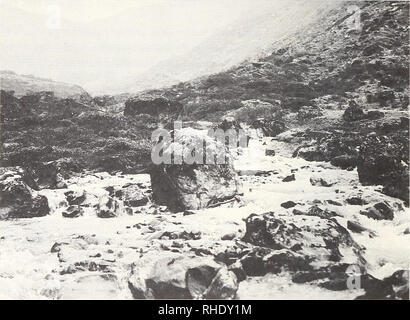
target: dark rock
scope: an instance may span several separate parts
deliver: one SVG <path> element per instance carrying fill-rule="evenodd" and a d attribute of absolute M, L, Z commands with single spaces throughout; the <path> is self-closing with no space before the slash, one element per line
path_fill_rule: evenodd
<path fill-rule="evenodd" d="M 339 206 L 343 206 L 343 204 L 337 201 L 336 201 L 329 199 L 330 200 L 326 200 L 326 202 L 332 205 Z"/>
<path fill-rule="evenodd" d="M 236 234 L 234 233 L 228 233 L 230 234 L 226 234 L 221 237 L 221 240 L 233 240 L 236 236 Z"/>
<path fill-rule="evenodd" d="M 360 211 L 360 214 L 364 215 L 370 218 L 377 220 L 393 220 L 394 216 L 394 212 L 393 210 L 387 203 L 383 202 L 380 202 L 376 204 L 375 205 Z"/>
<path fill-rule="evenodd" d="M 369 111 L 366 115 L 366 119 L 373 120 L 375 120 L 383 118 L 386 115 L 383 112 L 375 110 L 376 111 Z"/>
<path fill-rule="evenodd" d="M 286 209 L 291 208 L 297 205 L 295 202 L 291 201 L 289 201 L 282 203 L 281 206 Z"/>
<path fill-rule="evenodd" d="M 324 178 L 321 176 L 317 175 L 310 177 L 310 181 L 311 185 L 316 186 L 330 187 L 338 183 L 337 182 L 335 179 L 328 178 Z"/>
<path fill-rule="evenodd" d="M 70 205 L 62 214 L 62 216 L 66 218 L 76 218 L 82 216 L 84 212 L 83 208 L 77 205 Z"/>
<path fill-rule="evenodd" d="M 342 169 L 353 169 L 357 164 L 357 158 L 356 156 L 346 155 L 340 155 L 342 156 L 338 156 L 331 159 L 330 163 L 333 165 Z"/>
<path fill-rule="evenodd" d="M 97 208 L 97 216 L 101 218 L 109 218 L 116 217 L 118 214 L 118 202 L 114 199 L 109 196 L 104 196 L 100 198 Z"/>
<path fill-rule="evenodd" d="M 383 280 L 386 284 L 391 285 L 395 294 L 394 293 L 394 298 L 397 299 L 405 300 L 409 300 L 409 270 L 399 270 L 395 272 L 391 275 L 391 276 L 384 279 Z"/>
<path fill-rule="evenodd" d="M 50 211 L 47 198 L 45 196 L 39 195 L 23 181 L 23 172 L 17 168 L 0 168 L 0 219 L 19 218 L 24 218 L 39 217 L 47 215 Z"/>
<path fill-rule="evenodd" d="M 369 203 L 366 200 L 360 197 L 349 197 L 351 198 L 347 198 L 346 201 L 349 205 L 366 205 Z"/>
<path fill-rule="evenodd" d="M 271 150 L 267 149 L 265 151 L 265 156 L 275 156 L 275 150 Z"/>
<path fill-rule="evenodd" d="M 69 191 L 64 193 L 64 194 L 66 197 L 67 201 L 69 204 L 70 205 L 78 205 L 82 204 L 85 200 L 86 198 L 86 194 L 84 190 L 80 191 L 74 190 L 76 191 L 71 190 Z"/>
<path fill-rule="evenodd" d="M 402 199 L 407 203 L 409 202 L 409 171 L 408 167 L 409 155 L 409 142 L 407 134 L 393 137 L 381 136 L 372 136 L 367 138 L 361 146 L 359 155 L 357 168 L 360 181 L 363 185 L 384 185 L 383 193 Z"/>
<path fill-rule="evenodd" d="M 67 187 L 64 180 L 69 178 L 73 172 L 80 172 L 79 166 L 70 158 L 61 158 L 61 159 L 44 163 L 39 163 L 35 165 L 34 172 L 34 178 L 36 182 L 40 189 L 61 189 Z"/>
<path fill-rule="evenodd" d="M 349 220 L 347 223 L 347 228 L 353 232 L 357 233 L 361 233 L 362 232 L 367 231 L 367 229 L 359 224 L 358 222 L 352 221 Z"/>
<path fill-rule="evenodd" d="M 350 122 L 352 121 L 356 121 L 364 119 L 366 116 L 362 108 L 360 108 L 357 104 L 353 103 L 351 103 L 351 104 L 345 111 L 343 115 L 343 119 Z"/>
<path fill-rule="evenodd" d="M 263 134 L 266 136 L 270 137 L 274 137 L 279 134 L 287 130 L 285 124 L 282 120 L 276 119 L 259 119 L 252 123 L 252 127 L 258 129 L 262 129 Z"/>
<path fill-rule="evenodd" d="M 300 121 L 305 121 L 305 120 L 314 118 L 318 117 L 323 116 L 323 111 L 318 108 L 305 106 L 301 108 L 300 108 L 297 114 L 297 119 Z"/>
<path fill-rule="evenodd" d="M 295 174 L 290 174 L 292 175 L 286 176 L 283 180 L 282 178 L 282 182 L 289 182 L 297 180 L 295 178 Z"/>
<path fill-rule="evenodd" d="M 173 101 L 161 96 L 147 96 L 143 97 L 137 97 L 128 99 L 125 103 L 124 114 L 126 116 L 133 116 L 142 114 L 146 114 L 154 116 L 157 116 L 161 114 L 179 113 L 182 109 L 182 105 L 180 103 Z"/>
<path fill-rule="evenodd" d="M 243 240 L 254 245 L 275 250 L 287 249 L 296 254 L 289 255 L 287 251 L 283 253 L 293 261 L 298 261 L 298 268 L 307 268 L 311 261 L 316 261 L 320 255 L 321 262 L 327 261 L 330 263 L 341 261 L 341 248 L 351 250 L 352 254 L 357 256 L 359 264 L 361 257 L 360 248 L 352 239 L 348 231 L 335 221 L 328 219 L 323 219 L 316 217 L 299 216 L 297 215 L 288 217 L 284 220 L 272 216 L 272 212 L 262 215 L 251 215 L 246 220 L 246 232 Z M 251 256 L 247 255 L 241 259 L 245 272 L 249 275 L 247 270 L 258 270 L 262 273 L 266 271 L 267 265 L 263 262 L 271 260 L 267 257 L 270 252 L 262 251 L 255 255 Z M 247 268 L 244 262 L 249 263 L 251 267 Z M 254 267 L 259 265 L 259 270 Z M 314 247 L 311 243 L 315 243 Z"/>

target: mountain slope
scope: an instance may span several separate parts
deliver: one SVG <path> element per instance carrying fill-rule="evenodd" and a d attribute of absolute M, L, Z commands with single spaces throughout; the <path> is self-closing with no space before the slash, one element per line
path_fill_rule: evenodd
<path fill-rule="evenodd" d="M 53 81 L 54 80 L 39 78 L 34 76 L 28 75 L 19 75 L 11 71 L 0 71 L 0 89 L 6 91 L 14 91 L 15 96 L 20 97 L 27 94 L 32 93 L 43 91 L 52 91 L 56 97 L 64 98 L 85 97 L 89 94 L 82 88 L 80 86 L 66 83 Z"/>

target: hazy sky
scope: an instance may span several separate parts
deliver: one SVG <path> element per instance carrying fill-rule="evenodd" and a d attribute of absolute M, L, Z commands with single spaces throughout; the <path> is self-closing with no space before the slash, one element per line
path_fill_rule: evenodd
<path fill-rule="evenodd" d="M 273 0 L 93 0 L 0 0 L 0 69 L 12 70 L 18 73 L 29 74 L 92 87 L 94 82 L 112 78 L 116 79 L 121 75 L 138 74 L 161 61 L 188 51 L 225 26 L 243 17 L 259 14 Z"/>

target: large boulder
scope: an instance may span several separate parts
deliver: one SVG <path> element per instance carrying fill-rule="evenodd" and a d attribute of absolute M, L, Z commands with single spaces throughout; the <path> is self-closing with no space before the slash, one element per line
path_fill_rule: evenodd
<path fill-rule="evenodd" d="M 21 218 L 25 218 L 38 217 L 47 215 L 50 211 L 47 198 L 45 196 L 39 195 L 24 181 L 24 171 L 20 168 L 0 168 L 0 219 Z"/>
<path fill-rule="evenodd" d="M 239 184 L 237 174 L 234 169 L 232 163 L 232 158 L 227 147 L 222 143 L 204 133 L 189 128 L 180 130 L 178 135 L 174 135 L 174 140 L 164 145 L 162 150 L 164 155 L 171 154 L 175 151 L 180 150 L 182 155 L 182 164 L 164 164 L 152 165 L 150 171 L 153 199 L 158 204 L 167 206 L 170 210 L 175 211 L 192 210 L 215 206 L 226 201 L 234 201 L 239 192 L 238 190 Z M 205 164 L 210 162 L 208 156 L 205 156 L 210 153 L 216 156 L 223 154 L 225 155 L 225 163 L 219 164 L 215 157 L 215 164 Z M 188 164 L 185 160 L 195 152 L 199 155 L 201 160 L 192 164 Z M 205 143 L 206 147 L 202 154 L 200 150 L 191 151 L 190 146 L 203 146 Z"/>
<path fill-rule="evenodd" d="M 132 272 L 128 282 L 129 287 L 134 298 L 139 299 L 230 299 L 235 298 L 238 285 L 237 279 L 234 273 L 228 270 L 225 265 L 218 263 L 211 257 L 200 257 L 171 253 L 160 256 L 143 258 L 132 266 Z"/>
<path fill-rule="evenodd" d="M 361 146 L 358 159 L 357 168 L 360 181 L 363 185 L 384 185 L 383 193 L 402 199 L 407 203 L 409 202 L 409 171 L 408 166 L 409 160 L 408 137 L 402 135 L 393 137 L 383 136 L 371 136 L 366 139 Z"/>
<path fill-rule="evenodd" d="M 39 163 L 34 166 L 33 171 L 33 176 L 40 190 L 41 189 L 59 189 L 66 188 L 66 184 L 64 180 L 69 178 L 73 172 L 79 172 L 80 170 L 79 166 L 70 158 L 62 158 L 57 160 L 44 163 Z"/>
<path fill-rule="evenodd" d="M 350 105 L 345 111 L 343 115 L 343 119 L 346 121 L 356 121 L 360 120 L 365 119 L 366 116 L 362 108 L 357 105 L 358 104 L 352 103 Z"/>
<path fill-rule="evenodd" d="M 260 260 L 261 270 L 272 272 L 273 262 L 280 258 L 283 262 L 281 267 L 291 270 L 307 270 L 315 268 L 315 264 L 319 263 L 322 266 L 331 265 L 335 263 L 361 263 L 361 249 L 352 238 L 347 230 L 330 217 L 319 217 L 311 215 L 300 215 L 290 216 L 285 219 L 277 217 L 272 213 L 267 213 L 263 215 L 251 215 L 246 220 L 246 232 L 243 239 L 244 241 L 265 249 Z M 275 260 L 271 260 L 270 266 L 267 262 L 272 254 Z M 279 252 L 281 256 L 276 256 Z M 275 270 L 281 270 L 275 267 Z M 273 253 L 268 249 L 272 249 Z"/>

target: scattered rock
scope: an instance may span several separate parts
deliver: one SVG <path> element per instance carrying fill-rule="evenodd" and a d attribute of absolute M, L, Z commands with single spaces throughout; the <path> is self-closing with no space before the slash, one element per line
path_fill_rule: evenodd
<path fill-rule="evenodd" d="M 369 203 L 366 200 L 360 197 L 351 197 L 346 199 L 346 202 L 351 205 L 366 205 Z"/>
<path fill-rule="evenodd" d="M 41 217 L 49 214 L 50 211 L 47 198 L 41 195 L 37 195 L 36 192 L 23 181 L 23 172 L 17 168 L 0 168 L 0 219 Z"/>
<path fill-rule="evenodd" d="M 62 216 L 66 218 L 76 218 L 82 216 L 84 212 L 83 208 L 77 205 L 70 205 L 66 210 L 62 212 Z"/>
<path fill-rule="evenodd" d="M 265 156 L 275 156 L 275 151 L 273 150 L 266 149 L 265 152 Z"/>
<path fill-rule="evenodd" d="M 313 186 L 317 186 L 330 187 L 338 183 L 336 179 L 327 178 L 324 178 L 321 176 L 315 175 L 310 178 L 310 182 Z"/>
<path fill-rule="evenodd" d="M 356 121 L 364 119 L 366 116 L 362 108 L 359 107 L 356 103 L 352 102 L 351 101 L 350 105 L 345 111 L 343 115 L 343 119 L 346 121 L 353 122 L 351 121 Z"/>
<path fill-rule="evenodd" d="M 69 191 L 64 193 L 65 196 L 69 205 L 78 205 L 82 204 L 85 200 L 86 198 L 86 194 L 84 190 L 71 190 Z"/>
<path fill-rule="evenodd" d="M 118 214 L 118 202 L 114 199 L 109 196 L 102 196 L 99 200 L 99 202 L 97 208 L 97 216 L 101 218 L 109 218 L 116 217 Z"/>
<path fill-rule="evenodd" d="M 295 174 L 290 174 L 292 175 L 286 176 L 283 180 L 282 178 L 282 182 L 289 182 L 297 180 L 295 178 Z"/>
<path fill-rule="evenodd" d="M 297 205 L 295 202 L 291 201 L 289 201 L 282 203 L 281 206 L 286 209 L 291 208 Z"/>
<path fill-rule="evenodd" d="M 364 215 L 370 218 L 377 220 L 393 220 L 394 216 L 394 212 L 392 208 L 385 202 L 380 202 L 376 204 L 375 205 L 360 211 L 360 214 Z"/>

